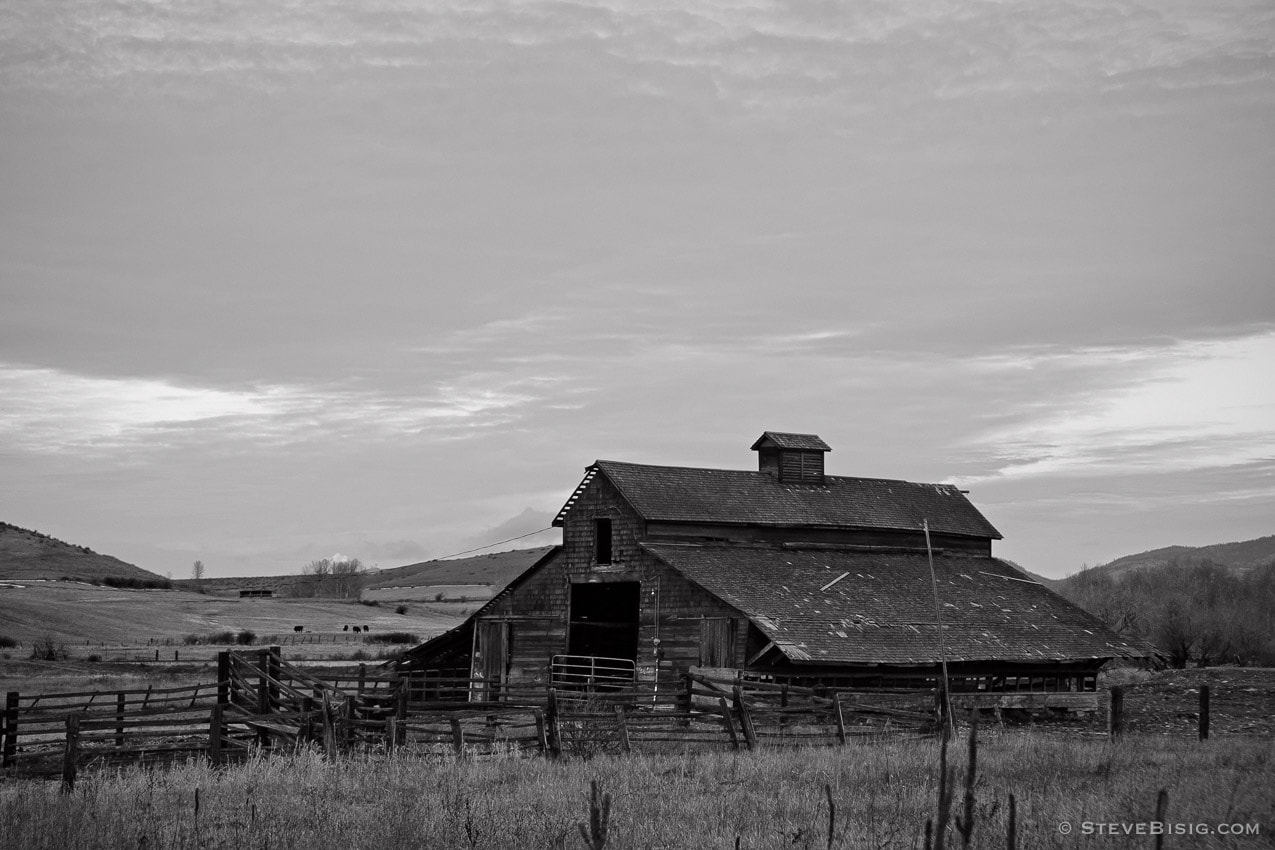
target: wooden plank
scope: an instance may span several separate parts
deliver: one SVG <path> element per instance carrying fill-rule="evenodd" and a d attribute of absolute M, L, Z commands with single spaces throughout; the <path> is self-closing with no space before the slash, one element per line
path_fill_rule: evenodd
<path fill-rule="evenodd" d="M 736 732 L 729 707 L 724 697 L 719 699 L 719 707 L 722 719 L 723 726 L 728 735 L 733 749 L 738 749 L 739 745 L 738 733 Z"/>

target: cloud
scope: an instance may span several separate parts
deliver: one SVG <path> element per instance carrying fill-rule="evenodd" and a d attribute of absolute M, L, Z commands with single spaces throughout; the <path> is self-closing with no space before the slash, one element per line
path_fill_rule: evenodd
<path fill-rule="evenodd" d="M 53 6 L 8 0 L 0 8 L 8 23 L 0 48 L 8 88 L 77 90 L 151 83 L 195 92 L 217 81 L 253 88 L 277 89 L 319 77 L 359 86 L 358 75 L 409 70 L 427 86 L 455 87 L 492 60 L 511 59 L 531 75 L 587 63 L 618 92 L 685 96 L 706 79 L 718 98 L 752 109 L 784 111 L 829 102 L 870 106 L 936 97 L 947 99 L 1032 92 L 1219 85 L 1271 79 L 1272 11 L 1262 0 L 1216 0 L 1149 7 L 1131 2 L 971 2 L 838 4 L 798 2 L 717 3 L 559 2 L 552 0 L 514 4 L 419 4 L 379 0 L 352 5 L 236 1 L 212 5 L 82 0 Z"/>
<path fill-rule="evenodd" d="M 203 441 L 215 438 L 255 441 L 261 447 L 356 435 L 364 439 L 417 434 L 428 430 L 438 439 L 458 439 L 475 429 L 485 429 L 516 421 L 528 406 L 539 402 L 538 390 L 546 381 L 486 373 L 457 374 L 434 382 L 433 389 L 411 394 L 393 393 L 383 389 L 314 385 L 269 385 L 232 390 L 181 385 L 161 379 L 92 377 L 46 368 L 29 368 L 0 365 L 0 391 L 7 403 L 0 410 L 0 446 L 39 453 L 54 453 L 71 449 L 82 452 L 111 452 L 124 448 L 152 451 L 193 439 Z"/>
<path fill-rule="evenodd" d="M 1034 388 L 1035 401 L 1017 421 L 984 431 L 969 441 L 969 445 L 986 453 L 995 470 L 986 478 L 1007 478 L 1185 471 L 1243 465 L 1275 459 L 1275 396 L 1266 370 L 1275 360 L 1275 331 L 1231 339 L 1175 342 L 1158 346 L 1050 349 L 971 359 L 966 368 L 1003 377 Z"/>

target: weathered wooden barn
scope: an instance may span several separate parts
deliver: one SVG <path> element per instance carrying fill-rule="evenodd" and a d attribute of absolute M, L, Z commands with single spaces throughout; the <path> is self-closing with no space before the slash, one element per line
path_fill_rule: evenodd
<path fill-rule="evenodd" d="M 500 685 L 667 680 L 696 667 L 728 669 L 747 679 L 857 687 L 934 687 L 940 670 L 940 628 L 953 691 L 1092 690 L 1099 667 L 1113 658 L 1143 657 L 1143 651 L 992 553 L 992 541 L 1002 537 L 956 486 L 826 475 L 827 444 L 815 435 L 766 432 L 754 444 L 756 471 L 655 466 L 600 460 L 592 464 L 553 522 L 563 528 L 563 545 L 552 549 L 459 627 L 408 652 L 396 663 L 401 671 L 438 671 L 481 680 L 474 698 L 494 696 Z"/>

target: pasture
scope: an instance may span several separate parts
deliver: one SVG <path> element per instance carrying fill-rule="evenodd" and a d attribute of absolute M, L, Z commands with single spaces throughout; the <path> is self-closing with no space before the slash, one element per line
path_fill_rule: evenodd
<path fill-rule="evenodd" d="M 579 826 L 590 822 L 590 782 L 611 798 L 605 846 L 612 848 L 912 848 L 922 846 L 925 822 L 935 816 L 937 744 L 885 740 L 842 747 L 597 758 L 586 760 L 424 758 L 407 753 L 372 752 L 330 760 L 311 750 L 219 769 L 195 762 L 169 770 L 132 769 L 83 775 L 73 794 L 59 794 L 56 783 L 22 782 L 0 787 L 0 846 L 76 850 L 106 847 L 344 850 L 370 848 L 586 848 Z M 1203 743 L 1140 735 L 1118 741 L 1019 731 L 980 735 L 970 847 L 1005 848 L 1011 793 L 1015 796 L 1017 847 L 1046 848 L 1148 846 L 1154 839 L 1086 836 L 1084 824 L 1145 824 L 1155 819 L 1158 791 L 1167 791 L 1163 822 L 1190 825 L 1198 834 L 1167 838 L 1164 847 L 1221 848 L 1269 847 L 1275 824 L 1275 742 L 1240 736 Z M 967 763 L 959 738 L 949 755 L 958 785 L 954 813 L 962 814 L 961 790 Z M 1202 835 L 1197 829 L 1239 823 L 1248 835 Z M 956 833 L 948 832 L 948 846 L 961 846 Z"/>

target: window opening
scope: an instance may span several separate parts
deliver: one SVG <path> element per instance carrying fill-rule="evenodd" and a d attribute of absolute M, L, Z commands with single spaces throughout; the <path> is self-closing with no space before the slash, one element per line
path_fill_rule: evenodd
<path fill-rule="evenodd" d="M 610 518 L 600 517 L 594 519 L 595 527 L 595 563 L 601 565 L 608 565 L 612 563 L 612 522 Z"/>

